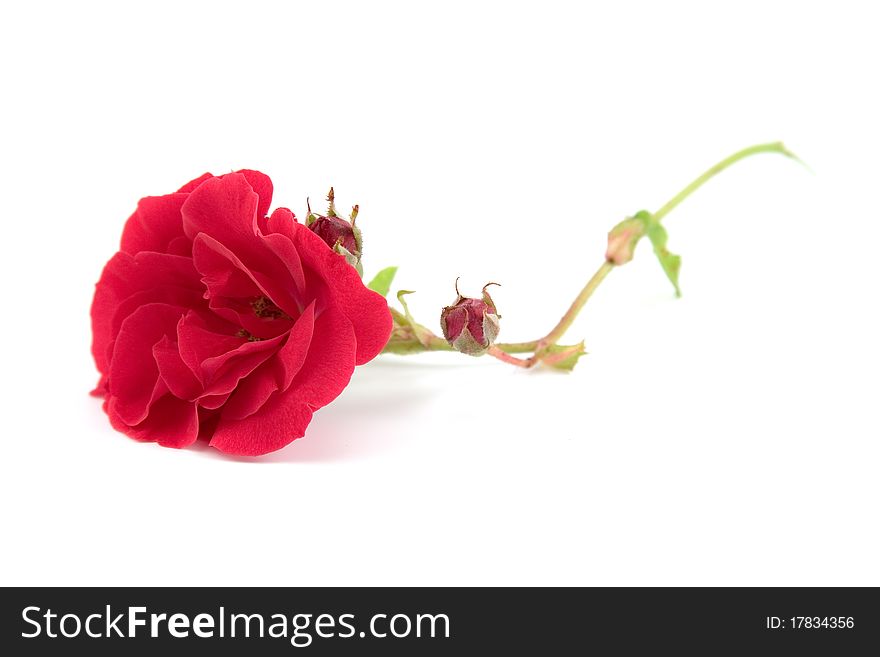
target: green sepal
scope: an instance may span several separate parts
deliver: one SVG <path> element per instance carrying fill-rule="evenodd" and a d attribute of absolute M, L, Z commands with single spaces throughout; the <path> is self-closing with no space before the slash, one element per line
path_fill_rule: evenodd
<path fill-rule="evenodd" d="M 350 252 L 341 245 L 341 242 L 337 242 L 333 248 L 334 252 L 344 257 L 347 262 L 356 269 L 359 276 L 363 279 L 363 270 L 359 256 Z"/>
<path fill-rule="evenodd" d="M 355 226 L 353 221 L 350 222 L 355 241 L 357 254 L 358 259 L 362 258 L 363 252 L 363 238 L 362 231 L 356 226 Z"/>
<path fill-rule="evenodd" d="M 552 345 L 543 352 L 548 355 L 542 357 L 542 362 L 546 365 L 561 370 L 571 372 L 582 356 L 586 355 L 585 346 L 583 340 L 581 342 L 575 345 Z"/>
<path fill-rule="evenodd" d="M 429 330 L 415 321 L 411 314 L 404 297 L 409 294 L 413 294 L 415 291 L 401 290 L 397 294 L 398 300 L 404 310 L 404 318 L 408 326 L 412 331 L 417 340 L 424 346 L 428 346 L 431 340 L 432 334 Z"/>

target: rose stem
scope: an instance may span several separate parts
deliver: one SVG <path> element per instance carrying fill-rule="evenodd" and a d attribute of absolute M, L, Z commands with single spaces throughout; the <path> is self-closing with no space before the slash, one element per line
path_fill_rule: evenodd
<path fill-rule="evenodd" d="M 614 264 L 607 261 L 600 266 L 574 300 L 569 308 L 556 325 L 548 334 L 539 340 L 513 343 L 498 343 L 491 348 L 488 353 L 502 361 L 521 367 L 531 367 L 541 360 L 547 360 L 553 356 L 546 353 L 549 348 L 555 345 L 575 320 L 586 303 L 607 275 L 615 268 Z M 780 141 L 752 146 L 735 153 L 717 163 L 694 180 L 657 211 L 653 215 L 653 219 L 659 222 L 677 206 L 709 180 L 735 163 L 749 156 L 762 153 L 778 153 L 799 161 Z M 427 344 L 422 344 L 415 338 L 392 338 L 383 351 L 387 353 L 408 354 L 429 351 L 452 351 L 453 349 L 441 338 L 428 332 Z M 509 354 L 534 353 L 530 358 L 517 358 Z"/>
<path fill-rule="evenodd" d="M 607 260 L 598 269 L 589 280 L 557 324 L 545 337 L 533 342 L 519 343 L 499 343 L 489 350 L 489 354 L 505 362 L 524 367 L 530 367 L 536 364 L 548 347 L 556 344 L 574 321 L 586 303 L 604 279 L 616 266 Z M 749 156 L 762 153 L 778 153 L 795 159 L 799 159 L 786 148 L 782 142 L 755 145 L 741 150 L 720 161 L 700 175 L 657 211 L 653 215 L 654 220 L 659 222 L 677 206 L 709 180 L 735 163 Z M 522 359 L 508 355 L 512 353 L 520 353 L 534 351 L 534 357 Z"/>

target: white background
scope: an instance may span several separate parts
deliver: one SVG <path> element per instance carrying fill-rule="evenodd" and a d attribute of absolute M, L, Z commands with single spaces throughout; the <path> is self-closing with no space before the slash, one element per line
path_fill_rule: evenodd
<path fill-rule="evenodd" d="M 3 584 L 440 585 L 851 585 L 880 584 L 878 512 L 878 262 L 879 43 L 871 3 L 762 2 L 732 3 L 179 3 L 5 3 L 0 16 L 2 175 L 2 460 L 0 464 L 0 580 Z M 606 230 L 629 213 L 658 207 L 708 165 L 747 144 L 783 139 L 813 170 L 772 154 L 744 161 L 704 188 L 669 216 L 670 248 L 684 257 L 679 301 L 644 243 L 632 264 L 611 274 L 569 333 L 572 342 L 585 338 L 590 353 L 572 375 L 518 371 L 495 361 L 448 354 L 409 358 L 383 357 L 359 370 L 343 396 L 316 416 L 305 438 L 266 458 L 237 461 L 205 448 L 180 451 L 135 442 L 112 430 L 90 390 L 98 378 L 89 353 L 88 309 L 94 284 L 139 197 L 169 192 L 204 171 L 260 168 L 276 182 L 275 203 L 299 211 L 333 184 L 342 205 L 360 202 L 367 275 L 395 263 L 418 318 L 434 327 L 440 307 L 452 301 L 455 276 L 471 294 L 493 279 L 505 340 L 535 339 L 552 326 L 603 257 Z"/>

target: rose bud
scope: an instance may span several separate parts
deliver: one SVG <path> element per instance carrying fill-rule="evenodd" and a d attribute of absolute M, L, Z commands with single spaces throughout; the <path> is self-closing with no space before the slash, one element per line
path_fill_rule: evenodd
<path fill-rule="evenodd" d="M 608 234 L 608 238 L 606 254 L 606 261 L 615 265 L 623 265 L 632 260 L 635 246 L 646 231 L 645 221 L 639 217 L 631 217 L 617 224 Z"/>
<path fill-rule="evenodd" d="M 346 261 L 357 269 L 358 273 L 362 275 L 362 268 L 360 263 L 362 252 L 362 233 L 354 224 L 358 213 L 358 205 L 353 206 L 350 221 L 338 216 L 335 209 L 334 191 L 332 187 L 327 198 L 329 202 L 327 216 L 313 214 L 309 208 L 306 220 L 306 226 L 336 252 L 345 257 Z"/>
<path fill-rule="evenodd" d="M 440 322 L 443 335 L 450 345 L 456 350 L 467 355 L 478 356 L 486 352 L 494 343 L 500 329 L 499 316 L 495 305 L 486 290 L 488 286 L 498 284 L 490 283 L 483 287 L 481 299 L 463 297 L 459 292 L 456 281 L 457 298 L 453 304 L 444 308 L 441 313 Z"/>

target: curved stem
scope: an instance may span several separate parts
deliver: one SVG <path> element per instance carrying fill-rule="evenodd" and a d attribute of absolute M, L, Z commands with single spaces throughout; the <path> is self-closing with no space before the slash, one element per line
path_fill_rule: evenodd
<path fill-rule="evenodd" d="M 519 358 L 500 348 L 500 345 L 494 345 L 489 348 L 487 353 L 493 357 L 504 362 L 518 367 L 529 368 L 535 364 L 536 360 L 536 356 L 525 359 Z"/>
<path fill-rule="evenodd" d="M 499 360 L 521 367 L 528 368 L 543 360 L 549 362 L 559 354 L 554 355 L 549 352 L 572 324 L 586 303 L 605 278 L 617 265 L 606 260 L 587 282 L 566 312 L 549 333 L 542 338 L 534 341 L 513 343 L 499 343 L 490 348 L 488 353 Z M 720 161 L 695 179 L 652 215 L 652 220 L 658 223 L 676 207 L 709 180 L 735 163 L 749 156 L 762 153 L 778 153 L 796 160 L 799 159 L 785 147 L 781 141 L 751 146 L 741 150 Z M 455 350 L 443 339 L 429 332 L 426 343 L 419 342 L 415 337 L 392 338 L 382 352 L 389 353 L 407 354 L 428 351 L 451 351 Z M 509 355 L 519 353 L 534 353 L 532 357 L 523 359 Z"/>
<path fill-rule="evenodd" d="M 566 312 L 557 324 L 545 337 L 538 341 L 536 351 L 540 351 L 558 341 L 572 324 L 583 307 L 607 275 L 614 269 L 615 264 L 605 261 L 588 281 Z"/>
<path fill-rule="evenodd" d="M 779 153 L 797 160 L 796 156 L 787 149 L 782 142 L 773 142 L 749 147 L 739 151 L 719 162 L 699 176 L 657 211 L 653 215 L 654 219 L 659 222 L 670 212 L 695 191 L 713 177 L 740 160 L 755 154 L 764 153 Z"/>

